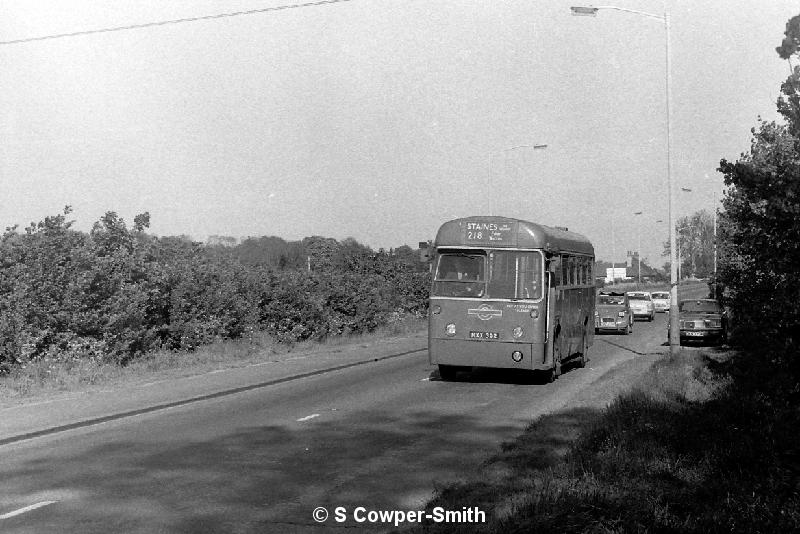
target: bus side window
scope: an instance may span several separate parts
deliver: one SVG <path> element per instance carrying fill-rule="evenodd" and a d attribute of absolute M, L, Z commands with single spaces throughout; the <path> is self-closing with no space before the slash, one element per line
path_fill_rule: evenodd
<path fill-rule="evenodd" d="M 561 269 L 562 273 L 561 278 L 561 285 L 570 285 L 569 268 L 569 257 L 561 255 Z"/>
<path fill-rule="evenodd" d="M 580 281 L 581 285 L 585 285 L 587 283 L 586 280 L 586 259 L 582 257 L 580 260 Z"/>
<path fill-rule="evenodd" d="M 575 258 L 565 258 L 566 261 L 564 262 L 567 267 L 567 285 L 574 286 L 575 284 Z"/>
<path fill-rule="evenodd" d="M 572 285 L 576 285 L 580 283 L 579 276 L 579 258 L 573 256 L 572 261 Z"/>
<path fill-rule="evenodd" d="M 582 282 L 581 271 L 582 267 L 581 263 L 582 259 L 583 258 L 578 257 L 574 258 L 575 272 L 575 284 L 579 286 Z"/>
<path fill-rule="evenodd" d="M 552 274 L 552 281 L 551 283 L 553 287 L 562 285 L 562 275 L 561 260 L 559 256 L 553 256 L 549 262 L 549 269 Z"/>

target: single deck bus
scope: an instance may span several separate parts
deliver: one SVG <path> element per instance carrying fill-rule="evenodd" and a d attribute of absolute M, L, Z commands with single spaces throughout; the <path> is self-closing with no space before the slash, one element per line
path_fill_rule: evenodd
<path fill-rule="evenodd" d="M 441 226 L 429 252 L 433 276 L 429 313 L 429 362 L 438 367 L 442 380 L 452 380 L 458 372 L 477 367 L 505 368 L 541 372 L 551 381 L 561 374 L 562 364 L 573 360 L 579 368 L 585 366 L 594 334 L 595 283 L 593 245 L 581 234 L 517 219 L 489 216 L 477 216 L 449 221 Z"/>

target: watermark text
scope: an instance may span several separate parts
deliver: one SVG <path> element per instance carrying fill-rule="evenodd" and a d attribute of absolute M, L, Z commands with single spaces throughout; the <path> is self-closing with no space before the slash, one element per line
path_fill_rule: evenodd
<path fill-rule="evenodd" d="M 447 510 L 442 507 L 435 507 L 429 511 L 423 510 L 375 510 L 360 506 L 349 510 L 345 507 L 339 506 L 333 510 L 333 520 L 338 523 L 343 523 L 351 519 L 357 523 L 384 524 L 391 524 L 396 527 L 409 523 L 420 523 L 426 520 L 435 523 L 486 523 L 486 513 L 477 507 L 463 507 L 459 510 Z M 314 520 L 320 523 L 325 522 L 329 516 L 327 509 L 317 506 L 312 515 Z"/>

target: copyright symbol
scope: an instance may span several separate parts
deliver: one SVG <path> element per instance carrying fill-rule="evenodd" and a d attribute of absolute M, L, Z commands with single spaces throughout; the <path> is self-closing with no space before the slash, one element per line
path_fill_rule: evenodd
<path fill-rule="evenodd" d="M 323 507 L 318 507 L 313 510 L 312 516 L 315 521 L 321 523 L 326 521 L 328 517 L 328 511 Z"/>

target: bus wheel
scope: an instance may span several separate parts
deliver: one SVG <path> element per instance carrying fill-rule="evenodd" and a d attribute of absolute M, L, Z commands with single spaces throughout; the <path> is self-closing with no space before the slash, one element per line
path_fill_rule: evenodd
<path fill-rule="evenodd" d="M 451 381 L 455 380 L 459 367 L 457 366 L 439 364 L 438 367 L 441 380 L 446 381 Z"/>
<path fill-rule="evenodd" d="M 561 374 L 562 369 L 561 364 L 562 360 L 560 344 L 558 339 L 557 339 L 554 346 L 554 366 L 549 373 L 550 375 L 550 382 L 556 380 Z"/>

